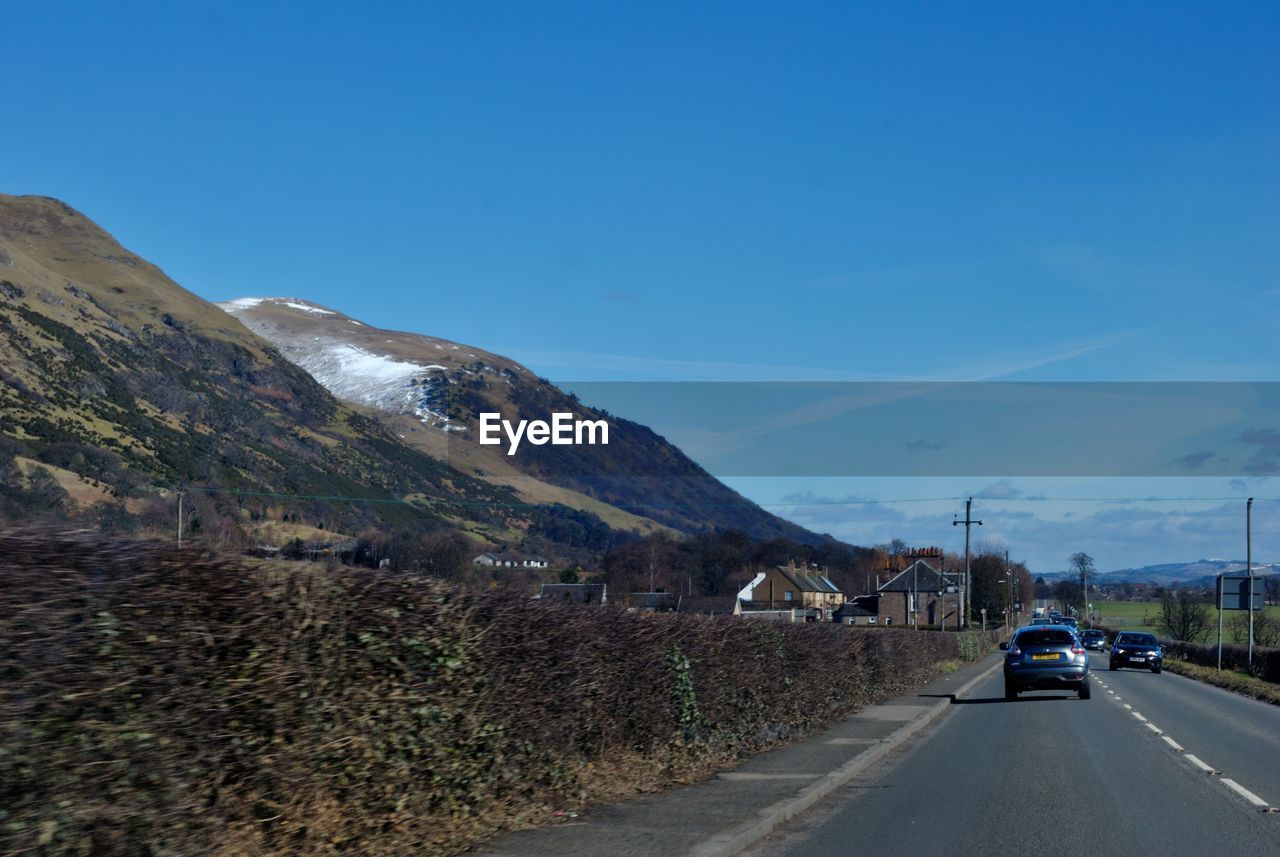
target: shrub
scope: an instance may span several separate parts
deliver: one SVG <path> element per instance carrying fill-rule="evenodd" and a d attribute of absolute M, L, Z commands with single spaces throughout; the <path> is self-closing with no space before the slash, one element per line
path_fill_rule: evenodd
<path fill-rule="evenodd" d="M 465 594 L 438 581 L 369 570 L 326 570 L 310 564 L 245 565 L 154 545 L 25 532 L 0 538 L 0 852 L 105 854 L 182 853 L 242 854 L 448 853 L 559 806 L 623 794 L 676 778 L 704 774 L 735 758 L 816 729 L 869 703 L 903 692 L 934 673 L 936 662 L 973 654 L 965 635 L 648 614 L 534 602 L 507 594 Z"/>

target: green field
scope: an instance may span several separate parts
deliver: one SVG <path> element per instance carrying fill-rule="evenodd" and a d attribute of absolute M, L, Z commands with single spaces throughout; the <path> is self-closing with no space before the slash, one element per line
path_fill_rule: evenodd
<path fill-rule="evenodd" d="M 1161 615 L 1161 605 L 1159 601 L 1147 602 L 1094 602 L 1094 611 L 1098 616 L 1099 624 L 1118 630 L 1146 630 L 1155 632 Z M 1223 617 L 1224 625 L 1224 641 L 1231 641 L 1230 623 L 1235 616 L 1247 616 L 1245 612 L 1227 611 Z M 1280 621 L 1280 606 L 1273 605 L 1265 607 L 1265 614 L 1274 621 Z M 1212 625 L 1210 634 L 1216 641 L 1217 611 L 1210 607 Z"/>

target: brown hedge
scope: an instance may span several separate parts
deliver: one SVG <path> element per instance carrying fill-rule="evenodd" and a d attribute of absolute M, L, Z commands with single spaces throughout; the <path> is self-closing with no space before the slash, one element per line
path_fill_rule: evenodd
<path fill-rule="evenodd" d="M 818 728 L 866 704 L 905 691 L 931 675 L 939 661 L 977 655 L 992 641 L 964 635 L 644 614 L 537 603 L 507 594 L 469 595 L 423 578 L 296 565 L 262 566 L 177 552 L 165 546 L 30 532 L 0 535 L 0 851 L 17 854 L 231 854 L 452 853 L 501 829 L 547 818 L 551 810 L 703 775 L 735 758 Z"/>

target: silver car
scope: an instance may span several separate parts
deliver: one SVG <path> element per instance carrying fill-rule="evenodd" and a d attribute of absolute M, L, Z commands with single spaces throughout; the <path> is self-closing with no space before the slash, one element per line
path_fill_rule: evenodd
<path fill-rule="evenodd" d="M 1089 656 L 1072 628 L 1061 625 L 1039 625 L 1020 628 L 1009 642 L 1000 644 L 1000 648 L 1005 651 L 1004 672 L 1005 698 L 1010 701 L 1017 699 L 1019 693 L 1027 690 L 1064 689 L 1076 692 L 1080 699 L 1089 699 L 1091 695 L 1089 675 Z"/>

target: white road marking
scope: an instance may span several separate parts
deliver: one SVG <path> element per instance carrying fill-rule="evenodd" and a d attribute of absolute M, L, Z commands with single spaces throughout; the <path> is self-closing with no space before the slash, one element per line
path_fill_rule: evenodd
<path fill-rule="evenodd" d="M 1233 791 L 1257 807 L 1268 810 L 1270 809 L 1269 804 L 1258 796 L 1231 779 L 1224 778 L 1220 781 Z"/>
<path fill-rule="evenodd" d="M 1123 707 L 1128 710 L 1132 710 L 1132 706 L 1129 704 L 1125 703 L 1124 705 L 1123 703 Z"/>
<path fill-rule="evenodd" d="M 1148 721 L 1145 726 L 1158 735 L 1163 735 L 1163 730 L 1160 729 L 1152 723 Z"/>
<path fill-rule="evenodd" d="M 1147 722 L 1147 718 L 1135 711 L 1129 712 L 1137 719 L 1142 722 Z"/>
<path fill-rule="evenodd" d="M 1183 752 L 1184 748 L 1170 737 L 1165 735 L 1161 738 L 1176 751 Z"/>
<path fill-rule="evenodd" d="M 1196 756 L 1192 754 L 1185 754 L 1185 758 L 1192 762 L 1197 767 L 1206 773 L 1211 774 L 1217 774 L 1219 772 L 1201 760 Z"/>

